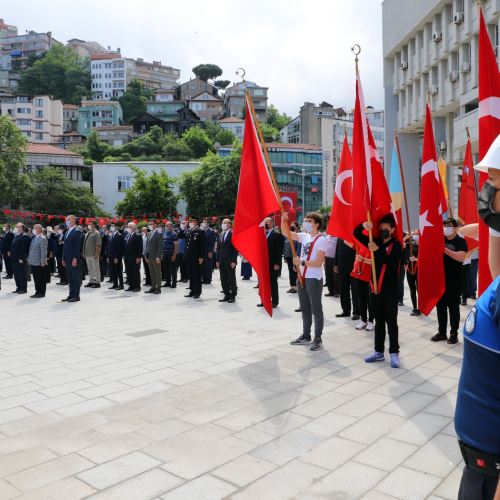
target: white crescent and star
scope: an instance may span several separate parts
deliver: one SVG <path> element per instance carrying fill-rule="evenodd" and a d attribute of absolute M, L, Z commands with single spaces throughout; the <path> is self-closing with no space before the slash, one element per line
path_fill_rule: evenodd
<path fill-rule="evenodd" d="M 429 209 L 425 211 L 425 212 L 419 215 L 419 229 L 420 235 L 422 238 L 425 227 L 433 227 L 433 223 L 432 225 L 428 220 Z"/>
<path fill-rule="evenodd" d="M 282 198 L 281 196 L 282 203 L 287 202 L 290 204 L 290 208 L 294 208 L 292 207 L 294 206 L 292 198 L 288 196 L 283 196 Z"/>
<path fill-rule="evenodd" d="M 353 174 L 352 170 L 345 170 L 339 174 L 336 181 L 335 188 L 335 194 L 339 199 L 342 204 L 350 206 L 352 204 L 347 202 L 344 198 L 342 194 L 342 186 L 344 181 L 350 178 L 352 178 Z"/>

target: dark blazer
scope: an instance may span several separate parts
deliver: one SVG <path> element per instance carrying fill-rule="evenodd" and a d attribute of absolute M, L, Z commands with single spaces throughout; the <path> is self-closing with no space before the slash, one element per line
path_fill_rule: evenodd
<path fill-rule="evenodd" d="M 270 267 L 282 264 L 282 259 L 284 244 L 284 239 L 282 235 L 273 229 L 267 237 L 268 248 L 269 262 Z"/>
<path fill-rule="evenodd" d="M 126 259 L 137 259 L 142 257 L 142 251 L 143 247 L 142 236 L 141 234 L 136 232 L 126 236 L 125 239 L 125 244 L 124 255 Z"/>
<path fill-rule="evenodd" d="M 163 242 L 163 234 L 156 230 L 152 231 L 148 233 L 146 249 L 146 257 L 149 259 L 154 259 L 161 258 L 162 254 Z"/>
<path fill-rule="evenodd" d="M 187 259 L 196 260 L 200 258 L 205 258 L 205 232 L 198 227 L 194 228 L 187 232 L 186 238 L 185 257 Z"/>
<path fill-rule="evenodd" d="M 104 233 L 102 233 L 101 236 L 101 242 L 100 257 L 102 258 L 107 256 L 107 254 L 109 243 L 109 236 Z"/>
<path fill-rule="evenodd" d="M 70 231 L 66 229 L 64 240 L 62 258 L 65 262 L 69 262 L 73 259 L 81 260 L 81 251 L 82 241 L 83 237 L 81 232 L 76 226 Z"/>
<path fill-rule="evenodd" d="M 108 247 L 107 258 L 112 259 L 119 259 L 123 258 L 125 250 L 125 241 L 123 235 L 118 231 L 110 236 Z"/>
<path fill-rule="evenodd" d="M 57 234 L 56 236 L 55 245 L 55 257 L 58 259 L 62 259 L 63 254 L 64 240 L 65 236 L 65 232 L 64 231 L 62 235 Z"/>
<path fill-rule="evenodd" d="M 335 265 L 337 265 L 340 273 L 351 275 L 350 274 L 352 271 L 354 266 L 355 258 L 356 253 L 354 249 L 348 246 L 343 240 L 339 238 L 337 243 L 335 261 Z"/>
<path fill-rule="evenodd" d="M 12 242 L 14 238 L 14 234 L 10 230 L 9 232 L 5 234 L 1 241 L 1 253 L 6 256 L 8 251 L 9 253 L 11 246 Z"/>
<path fill-rule="evenodd" d="M 29 236 L 25 234 L 17 235 L 13 238 L 10 249 L 10 255 L 11 259 L 26 260 L 28 256 L 31 240 Z"/>
<path fill-rule="evenodd" d="M 214 252 L 215 250 L 215 242 L 216 244 L 218 238 L 217 235 L 214 230 L 208 227 L 204 232 L 205 234 L 205 257 L 208 257 L 208 253 L 210 252 Z"/>
<path fill-rule="evenodd" d="M 232 230 L 229 230 L 224 241 L 224 232 L 220 235 L 217 255 L 217 259 L 219 263 L 225 264 L 229 264 L 233 262 L 237 262 L 238 253 L 236 249 L 232 243 Z"/>

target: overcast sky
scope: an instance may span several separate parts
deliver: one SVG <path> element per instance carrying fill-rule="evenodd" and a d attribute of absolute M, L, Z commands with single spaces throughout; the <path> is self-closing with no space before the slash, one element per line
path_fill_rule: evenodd
<path fill-rule="evenodd" d="M 52 31 L 55 38 L 64 42 L 71 38 L 96 41 L 105 46 L 120 47 L 123 56 L 158 61 L 180 69 L 182 82 L 190 78 L 192 67 L 200 63 L 217 63 L 224 71 L 222 79 L 238 81 L 235 71 L 239 66 L 246 69 L 248 79 L 269 88 L 269 102 L 295 117 L 304 101 L 319 102 L 325 100 L 336 106 L 352 107 L 354 100 L 354 63 L 350 48 L 355 42 L 361 45 L 360 67 L 366 105 L 383 106 L 382 66 L 381 0 L 255 0 L 247 2 L 228 0 L 209 1 L 205 0 L 144 0 L 140 2 L 128 0 L 22 0 L 3 2 L 1 13 L 6 23 L 18 25 L 20 35 L 27 29 L 43 32 Z"/>

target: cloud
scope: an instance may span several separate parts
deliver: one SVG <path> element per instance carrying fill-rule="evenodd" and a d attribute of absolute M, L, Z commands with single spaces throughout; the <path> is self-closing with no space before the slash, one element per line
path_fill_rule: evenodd
<path fill-rule="evenodd" d="M 7 2 L 1 9 L 6 23 L 18 25 L 20 34 L 26 29 L 44 32 L 51 31 L 56 39 L 63 41 L 73 38 L 96 41 L 105 46 L 119 47 L 126 57 L 141 57 L 147 60 L 159 60 L 163 63 L 180 69 L 182 81 L 192 76 L 191 69 L 197 64 L 207 62 L 218 64 L 224 71 L 222 78 L 237 82 L 236 68 L 243 66 L 246 70 L 248 79 L 269 88 L 269 101 L 295 117 L 304 101 L 319 102 L 325 100 L 335 105 L 351 107 L 354 101 L 354 62 L 350 47 L 355 43 L 361 44 L 360 68 L 364 86 L 366 103 L 380 108 L 383 104 L 382 69 L 381 0 L 255 0 L 251 2 L 194 0 L 181 2 L 170 0 L 146 0 L 140 2 L 109 0 L 105 2 L 96 0 L 49 0 L 45 2 L 25 0 L 22 9 L 14 2 Z"/>

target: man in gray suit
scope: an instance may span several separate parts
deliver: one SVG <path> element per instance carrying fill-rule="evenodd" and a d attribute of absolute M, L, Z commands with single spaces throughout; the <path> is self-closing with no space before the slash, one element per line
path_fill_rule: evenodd
<path fill-rule="evenodd" d="M 151 220 L 148 225 L 149 232 L 147 237 L 146 248 L 146 257 L 151 277 L 151 289 L 145 292 L 146 293 L 161 294 L 161 260 L 163 241 L 163 236 L 158 228 L 155 220 Z"/>
<path fill-rule="evenodd" d="M 42 227 L 40 224 L 36 224 L 33 228 L 33 238 L 29 249 L 28 262 L 30 264 L 35 286 L 35 294 L 30 297 L 33 298 L 40 298 L 45 297 L 46 289 L 46 277 L 45 268 L 47 265 L 47 256 L 48 242 L 46 238 L 42 233 Z"/>

